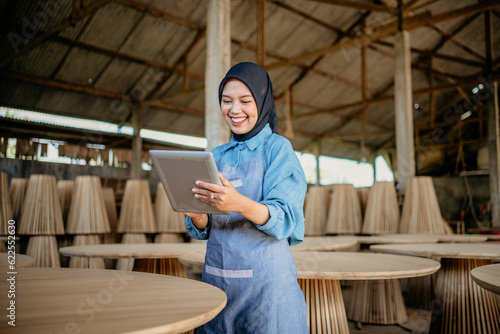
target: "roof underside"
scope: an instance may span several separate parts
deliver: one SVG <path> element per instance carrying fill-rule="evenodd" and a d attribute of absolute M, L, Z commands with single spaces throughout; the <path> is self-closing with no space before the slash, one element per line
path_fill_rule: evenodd
<path fill-rule="evenodd" d="M 204 137 L 204 100 L 206 0 L 163 1 L 159 0 L 141 0 L 9 1 L 0 1 L 0 10 L 3 27 L 0 42 L 0 105 L 68 116 L 104 121 L 122 125 L 129 124 L 132 110 L 142 105 L 144 128 L 200 137 Z M 318 141 L 321 155 L 359 160 L 382 151 L 392 154 L 395 148 L 394 85 L 394 35 L 397 30 L 397 1 L 267 0 L 265 4 L 264 36 L 266 56 L 264 66 L 268 69 L 273 83 L 281 134 L 285 131 L 286 90 L 290 91 L 290 116 L 294 135 L 291 141 L 296 151 L 311 151 Z M 499 1 L 455 0 L 403 0 L 403 25 L 410 33 L 411 48 L 413 100 L 419 106 L 413 110 L 417 154 L 431 150 L 440 152 L 442 158 L 429 162 L 419 159 L 418 171 L 441 174 L 451 172 L 445 161 L 455 162 L 460 151 L 469 159 L 486 143 L 486 112 L 483 108 L 484 94 L 479 98 L 471 92 L 473 88 L 492 79 L 498 80 L 500 45 L 500 5 Z M 231 5 L 231 63 L 257 60 L 258 18 L 258 0 L 232 0 Z M 473 112 L 465 122 L 456 121 L 467 109 Z M 488 31 L 493 32 L 489 43 Z"/>

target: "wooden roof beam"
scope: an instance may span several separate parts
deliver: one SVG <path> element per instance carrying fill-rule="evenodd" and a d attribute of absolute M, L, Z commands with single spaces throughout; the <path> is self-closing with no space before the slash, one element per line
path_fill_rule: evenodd
<path fill-rule="evenodd" d="M 345 0 L 308 0 L 311 1 L 318 2 L 339 6 L 353 8 L 362 10 L 381 11 L 387 11 L 387 7 L 383 5 L 378 5 L 370 3 Z"/>
<path fill-rule="evenodd" d="M 382 39 L 395 33 L 398 29 L 398 22 L 392 22 L 381 27 L 370 35 L 364 35 L 360 37 L 351 39 L 343 43 L 337 44 L 306 53 L 289 59 L 285 61 L 280 61 L 266 66 L 267 71 L 307 60 L 345 49 L 356 47 Z M 447 12 L 433 15 L 428 12 L 411 17 L 406 18 L 403 22 L 403 30 L 412 30 L 428 26 L 462 17 L 471 15 L 495 8 L 500 6 L 500 2 L 493 0 L 486 0 L 486 1 Z"/>

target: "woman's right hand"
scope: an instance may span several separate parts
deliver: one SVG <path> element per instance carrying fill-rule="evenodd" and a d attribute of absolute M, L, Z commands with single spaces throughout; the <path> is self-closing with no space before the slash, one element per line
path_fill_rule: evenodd
<path fill-rule="evenodd" d="M 208 224 L 208 215 L 206 214 L 194 213 L 184 212 L 185 215 L 191 218 L 194 224 L 198 229 L 203 230 Z"/>

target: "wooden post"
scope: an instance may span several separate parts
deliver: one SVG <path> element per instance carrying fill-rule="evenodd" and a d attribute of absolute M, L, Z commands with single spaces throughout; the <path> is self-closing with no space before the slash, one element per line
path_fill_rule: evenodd
<path fill-rule="evenodd" d="M 397 164 L 396 177 L 400 187 L 400 194 L 404 194 L 406 189 L 407 180 L 415 175 L 414 139 L 413 124 L 412 98 L 411 63 L 409 31 L 398 31 L 395 36 L 395 41 L 394 45 L 395 49 L 395 87 L 395 120 Z"/>
<path fill-rule="evenodd" d="M 229 129 L 222 116 L 220 110 L 220 106 L 218 98 L 218 87 L 221 80 L 230 67 L 231 58 L 230 19 L 230 0 L 209 0 L 207 14 L 207 43 L 205 77 L 205 134 L 208 143 L 206 151 L 209 151 L 218 146 L 229 141 Z"/>
<path fill-rule="evenodd" d="M 489 162 L 490 197 L 491 207 L 491 217 L 492 227 L 496 228 L 500 227 L 500 142 L 500 124 L 498 94 L 498 83 L 492 79 L 488 81 L 486 89 L 489 91 L 490 95 L 487 101 L 488 144 Z M 485 35 L 487 72 L 492 74 L 494 57 L 493 50 L 493 31 L 492 12 L 488 10 L 485 14 Z"/>
<path fill-rule="evenodd" d="M 142 109 L 140 106 L 137 108 L 132 110 L 132 123 L 134 131 L 132 142 L 132 163 L 130 171 L 130 177 L 133 179 L 141 179 L 141 173 L 142 169 L 141 165 L 142 161 L 142 139 L 140 136 L 140 131 L 142 127 Z"/>
<path fill-rule="evenodd" d="M 320 159 L 319 161 L 320 155 L 320 142 L 315 140 L 313 148 L 313 153 L 316 159 L 316 184 L 314 185 L 319 186 L 320 184 Z"/>
<path fill-rule="evenodd" d="M 265 62 L 265 53 L 266 55 L 265 46 L 265 4 L 266 0 L 258 0 L 257 27 L 257 62 L 260 66 L 264 66 Z"/>

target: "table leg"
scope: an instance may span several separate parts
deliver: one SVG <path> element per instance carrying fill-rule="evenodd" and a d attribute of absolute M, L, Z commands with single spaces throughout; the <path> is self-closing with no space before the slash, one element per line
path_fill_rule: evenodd
<path fill-rule="evenodd" d="M 482 288 L 473 281 L 470 275 L 471 270 L 482 265 L 491 264 L 493 260 L 477 259 L 467 259 L 441 258 L 441 268 L 438 274 L 436 285 L 436 292 L 437 301 L 434 306 L 431 322 L 430 333 L 500 333 L 500 296 L 494 294 Z"/>
<path fill-rule="evenodd" d="M 436 275 L 432 274 L 427 276 L 410 278 L 408 280 L 407 296 L 405 300 L 405 305 L 425 309 L 432 309 L 432 304 L 435 299 L 434 291 Z"/>
<path fill-rule="evenodd" d="M 348 319 L 358 322 L 376 324 L 401 324 L 408 321 L 408 317 L 399 281 L 398 279 L 389 279 L 385 280 L 361 280 L 353 282 L 352 294 L 347 304 L 347 315 Z"/>
<path fill-rule="evenodd" d="M 322 333 L 343 333 L 348 334 L 349 330 L 342 293 L 339 281 L 335 280 L 307 279 L 297 279 L 304 295 L 308 311 L 308 326 L 311 334 Z"/>
<path fill-rule="evenodd" d="M 187 278 L 187 274 L 184 265 L 176 258 L 167 258 L 163 259 L 135 259 L 134 264 L 133 270 L 136 271 L 163 274 Z"/>

